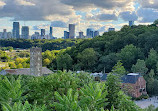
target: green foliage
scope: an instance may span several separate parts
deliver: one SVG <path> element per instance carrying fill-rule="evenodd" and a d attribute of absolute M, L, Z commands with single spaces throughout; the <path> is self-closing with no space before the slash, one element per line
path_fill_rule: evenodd
<path fill-rule="evenodd" d="M 148 109 L 147 107 L 144 111 L 157 111 L 158 109 L 158 108 L 155 108 L 155 106 L 151 105 L 149 107 L 148 105 Z"/>
<path fill-rule="evenodd" d="M 118 61 L 116 65 L 112 68 L 112 74 L 125 75 L 126 73 L 126 71 L 124 67 L 121 62 L 122 61 Z"/>
<path fill-rule="evenodd" d="M 78 64 L 79 64 L 81 69 L 85 70 L 89 70 L 90 68 L 94 66 L 97 59 L 96 53 L 93 48 L 88 48 L 82 51 L 82 52 L 77 55 L 78 60 Z"/>
<path fill-rule="evenodd" d="M 66 94 L 69 88 L 76 89 L 82 87 L 87 84 L 91 81 L 92 81 L 92 79 L 89 75 L 84 73 L 85 74 L 78 74 L 70 72 L 59 72 L 51 75 L 47 76 L 32 78 L 29 82 L 28 84 L 29 88 L 28 87 L 29 91 L 28 98 L 30 102 L 38 101 L 37 102 L 37 104 L 45 104 L 49 107 L 50 107 L 52 102 L 53 102 L 54 98 L 52 95 L 54 95 L 54 92 L 57 91 L 61 94 Z"/>
<path fill-rule="evenodd" d="M 106 86 L 107 86 L 108 96 L 107 95 L 108 99 L 108 103 L 109 101 L 108 108 L 111 108 L 113 106 L 117 108 L 118 108 L 118 103 L 119 105 L 118 101 L 118 97 L 120 90 L 121 82 L 118 76 L 113 74 L 109 74 L 107 77 Z"/>
<path fill-rule="evenodd" d="M 50 64 L 52 62 L 47 58 L 43 60 L 43 66 L 46 66 Z"/>
<path fill-rule="evenodd" d="M 130 69 L 132 66 L 132 64 L 135 64 L 137 59 L 144 57 L 143 56 L 143 55 L 140 49 L 136 47 L 132 44 L 130 45 L 125 46 L 123 49 L 122 48 L 120 53 L 118 53 L 118 57 L 122 62 L 124 65 L 126 69 L 130 70 Z"/>
<path fill-rule="evenodd" d="M 20 62 L 17 66 L 17 69 L 23 68 L 23 66 Z"/>
<path fill-rule="evenodd" d="M 0 61 L 5 62 L 9 62 L 10 60 L 10 58 L 7 54 L 7 53 L 1 50 L 0 51 Z"/>
<path fill-rule="evenodd" d="M 153 93 L 154 91 L 154 76 L 155 74 L 153 69 L 152 68 L 148 75 L 147 84 L 147 88 L 148 94 L 155 94 Z"/>
<path fill-rule="evenodd" d="M 74 45 L 79 43 L 84 40 L 80 39 L 69 39 L 63 40 L 65 39 L 49 40 L 44 39 L 42 40 L 34 40 L 18 39 L 1 39 L 0 41 L 0 45 L 1 47 L 5 47 L 12 46 L 14 48 L 28 49 L 29 48 L 39 46 L 37 47 L 42 47 L 43 52 L 44 51 L 49 50 L 56 50 L 65 49 L 65 48 L 74 46 Z"/>
<path fill-rule="evenodd" d="M 107 101 L 106 95 L 107 97 L 107 92 L 106 87 L 104 83 L 90 83 L 90 84 L 86 86 L 79 91 L 81 91 L 81 95 L 79 100 L 81 101 L 79 101 L 80 107 L 85 110 L 86 110 L 87 107 L 89 110 L 90 111 L 98 110 L 107 106 L 108 102 Z"/>
<path fill-rule="evenodd" d="M 54 102 L 53 105 L 54 105 L 56 110 L 59 111 L 87 111 L 85 110 L 92 111 L 99 110 L 104 107 L 109 103 L 105 102 L 107 101 L 106 97 L 107 93 L 106 89 L 105 84 L 98 83 L 92 84 L 94 83 L 91 83 L 87 86 L 86 86 L 79 91 L 75 91 L 74 95 L 72 89 L 69 89 L 67 95 L 65 95 L 61 96 L 57 91 L 55 94 L 55 96 L 58 101 L 59 102 Z"/>
<path fill-rule="evenodd" d="M 104 71 L 106 68 L 106 72 L 110 72 L 112 68 L 117 62 L 118 59 L 115 53 L 111 53 L 108 55 L 100 57 L 99 61 L 98 70 L 100 71 Z"/>
<path fill-rule="evenodd" d="M 154 24 L 157 25 L 158 23 L 158 19 L 154 21 Z"/>
<path fill-rule="evenodd" d="M 53 110 L 60 111 L 76 111 L 74 110 L 81 111 L 110 111 L 108 110 L 115 111 L 140 111 L 140 110 L 130 99 L 130 98 L 123 93 L 120 88 L 120 80 L 118 76 L 112 74 L 108 75 L 107 79 L 108 79 L 106 83 L 104 82 L 98 83 L 93 81 L 92 77 L 88 74 L 86 73 L 82 73 L 62 72 L 60 71 L 58 72 L 48 76 L 35 77 L 33 76 L 24 76 L 11 75 L 1 76 L 0 85 L 0 104 L 1 104 L 4 111 L 49 111 Z"/>
<path fill-rule="evenodd" d="M 156 70 L 156 65 L 158 60 L 158 56 L 157 52 L 153 49 L 151 49 L 149 53 L 148 58 L 146 60 L 146 64 L 149 70 L 153 69 Z"/>
<path fill-rule="evenodd" d="M 41 107 L 37 107 L 36 105 L 32 105 L 30 104 L 26 101 L 23 105 L 22 102 L 14 103 L 14 105 L 13 106 L 8 104 L 4 104 L 3 107 L 3 111 L 46 111 L 46 107 L 44 105 Z"/>
<path fill-rule="evenodd" d="M 81 109 L 79 105 L 78 104 L 78 97 L 79 95 L 77 91 L 76 90 L 75 94 L 73 94 L 73 90 L 71 89 L 69 89 L 67 93 L 67 95 L 63 95 L 63 97 L 57 92 L 55 92 L 55 96 L 58 101 L 59 102 L 54 102 L 53 105 L 55 108 L 55 110 L 60 111 L 80 111 Z"/>
<path fill-rule="evenodd" d="M 148 68 L 147 68 L 144 60 L 142 60 L 138 59 L 136 64 L 132 66 L 131 71 L 135 73 L 140 73 L 142 75 L 146 74 L 148 70 Z"/>
<path fill-rule="evenodd" d="M 9 104 L 14 104 L 12 103 L 17 102 L 23 99 L 22 98 L 21 96 L 23 92 L 21 85 L 20 81 L 21 83 L 20 76 L 19 78 L 15 80 L 14 76 L 13 78 L 12 76 L 10 80 L 9 81 L 7 77 L 2 78 L 1 76 L 0 81 L 0 96 L 1 94 L 0 99 L 0 104 L 8 103 Z"/>
<path fill-rule="evenodd" d="M 60 70 L 65 70 L 72 69 L 72 61 L 73 61 L 70 55 L 68 54 L 62 54 L 56 57 L 58 58 L 56 59 L 57 63 L 57 69 Z"/>
<path fill-rule="evenodd" d="M 10 68 L 12 69 L 16 69 L 16 64 L 14 62 L 10 62 L 9 65 Z"/>

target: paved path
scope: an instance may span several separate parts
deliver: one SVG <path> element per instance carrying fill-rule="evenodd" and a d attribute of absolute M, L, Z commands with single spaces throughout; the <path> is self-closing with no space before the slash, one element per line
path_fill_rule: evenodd
<path fill-rule="evenodd" d="M 143 109 L 149 107 L 147 106 L 154 105 L 156 107 L 158 107 L 158 96 L 157 96 L 150 98 L 137 101 L 134 102 L 140 107 L 143 108 Z"/>

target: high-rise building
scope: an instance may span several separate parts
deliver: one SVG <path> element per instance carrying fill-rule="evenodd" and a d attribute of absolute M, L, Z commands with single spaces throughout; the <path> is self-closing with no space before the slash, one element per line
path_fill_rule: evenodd
<path fill-rule="evenodd" d="M 19 22 L 13 22 L 13 33 L 12 31 L 13 35 L 13 38 L 19 39 L 20 37 L 20 33 L 19 35 L 20 31 L 20 26 Z"/>
<path fill-rule="evenodd" d="M 134 25 L 134 21 L 129 21 L 129 25 L 130 27 Z"/>
<path fill-rule="evenodd" d="M 7 29 L 3 29 L 2 39 L 7 39 L 8 38 L 7 33 Z"/>
<path fill-rule="evenodd" d="M 110 28 L 109 27 L 108 32 L 113 31 L 115 31 L 115 28 Z"/>
<path fill-rule="evenodd" d="M 95 31 L 94 33 L 94 37 L 100 36 L 99 35 L 99 31 Z"/>
<path fill-rule="evenodd" d="M 87 31 L 87 36 L 88 38 L 91 37 L 91 33 L 92 29 L 88 28 Z"/>
<path fill-rule="evenodd" d="M 75 37 L 75 24 L 69 24 L 69 37 L 70 39 L 74 39 Z"/>
<path fill-rule="evenodd" d="M 94 36 L 94 32 L 92 31 L 90 31 L 90 38 L 93 38 Z"/>
<path fill-rule="evenodd" d="M 41 29 L 41 39 L 45 39 L 45 29 Z"/>
<path fill-rule="evenodd" d="M 7 37 L 8 39 L 12 38 L 12 33 L 11 32 L 7 32 Z"/>
<path fill-rule="evenodd" d="M 41 52 L 42 54 L 42 49 L 40 48 L 31 48 L 30 51 L 30 71 L 31 75 L 37 76 L 41 76 L 42 74 L 42 56 Z"/>
<path fill-rule="evenodd" d="M 50 38 L 54 37 L 53 36 L 53 27 L 50 27 Z"/>
<path fill-rule="evenodd" d="M 79 32 L 79 38 L 84 38 L 83 32 Z"/>
<path fill-rule="evenodd" d="M 69 32 L 65 31 L 64 32 L 64 39 L 68 39 L 69 37 Z"/>
<path fill-rule="evenodd" d="M 23 40 L 24 39 L 29 39 L 29 27 L 27 26 L 22 26 L 22 32 L 21 32 Z"/>
<path fill-rule="evenodd" d="M 36 39 L 40 39 L 40 35 L 39 32 L 35 32 L 31 37 L 31 39 L 34 39 L 32 40 Z"/>

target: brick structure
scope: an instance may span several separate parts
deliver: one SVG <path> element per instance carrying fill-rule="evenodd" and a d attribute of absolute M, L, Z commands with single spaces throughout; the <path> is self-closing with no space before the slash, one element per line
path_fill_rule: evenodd
<path fill-rule="evenodd" d="M 146 95 L 147 94 L 146 89 L 146 82 L 144 78 L 138 74 L 132 73 L 131 73 L 127 75 L 122 78 L 123 82 L 122 80 L 122 88 L 126 94 L 130 95 L 131 96 L 137 98 L 141 96 L 142 95 Z"/>
<path fill-rule="evenodd" d="M 145 95 L 147 94 L 146 89 L 146 82 L 144 78 L 140 74 L 134 73 L 130 73 L 126 75 L 121 78 L 122 84 L 122 86 L 121 87 L 124 92 L 129 95 L 136 98 L 140 97 L 141 95 Z M 103 74 L 97 73 L 99 74 L 94 73 L 90 74 L 92 75 L 96 78 L 94 79 L 98 81 L 99 78 L 99 81 L 106 81 L 107 77 L 108 74 Z"/>

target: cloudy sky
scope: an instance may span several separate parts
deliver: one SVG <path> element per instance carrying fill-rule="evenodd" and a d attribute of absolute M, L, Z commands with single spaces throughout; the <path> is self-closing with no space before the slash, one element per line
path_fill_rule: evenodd
<path fill-rule="evenodd" d="M 1 31 L 5 28 L 9 31 L 13 30 L 12 29 L 12 22 L 15 21 L 19 21 L 21 26 L 26 25 L 30 26 L 30 30 L 31 34 L 35 31 L 39 31 L 39 29 L 44 28 L 48 30 L 50 25 L 54 27 L 54 36 L 61 37 L 63 36 L 63 32 L 64 30 L 68 30 L 68 24 L 72 23 L 77 25 L 76 26 L 76 33 L 83 30 L 84 34 L 87 28 L 93 28 L 94 30 L 98 30 L 102 33 L 106 31 L 110 27 L 114 27 L 118 30 L 124 25 L 128 24 L 128 21 L 132 20 L 136 21 L 135 24 L 148 24 L 152 23 L 155 19 L 158 19 L 158 0 L 0 0 L 0 31 Z"/>

